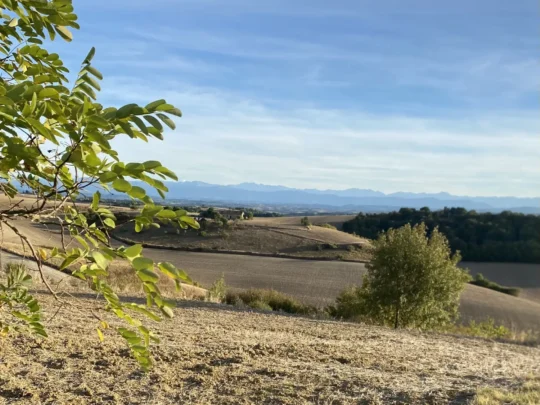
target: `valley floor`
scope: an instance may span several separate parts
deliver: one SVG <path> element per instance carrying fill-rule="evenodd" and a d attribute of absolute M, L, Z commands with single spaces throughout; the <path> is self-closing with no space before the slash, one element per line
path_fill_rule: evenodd
<path fill-rule="evenodd" d="M 50 295 L 40 293 L 50 338 L 39 342 L 29 337 L 10 335 L 0 341 L 0 404 L 343 404 L 426 404 L 471 403 L 475 391 L 482 387 L 506 387 L 528 376 L 540 373 L 540 350 L 527 347 L 484 340 L 426 333 L 399 331 L 369 326 L 242 311 L 213 304 L 182 301 L 172 321 L 151 325 L 163 340 L 154 350 L 155 368 L 147 374 L 140 373 L 121 340 L 111 329 L 107 329 L 104 343 L 100 343 L 96 331 L 99 322 L 89 313 L 67 305 L 57 313 L 57 304 Z M 83 305 L 96 306 L 96 301 L 84 298 Z M 68 303 L 75 304 L 75 298 L 69 298 Z M 115 319 L 106 319 L 115 327 Z"/>

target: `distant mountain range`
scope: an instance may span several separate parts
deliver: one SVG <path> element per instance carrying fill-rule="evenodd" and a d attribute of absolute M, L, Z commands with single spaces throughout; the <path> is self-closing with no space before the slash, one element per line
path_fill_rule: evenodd
<path fill-rule="evenodd" d="M 356 212 L 361 211 L 372 212 L 396 210 L 402 207 L 416 208 L 427 207 L 431 209 L 441 209 L 445 207 L 458 207 L 485 212 L 499 212 L 505 210 L 527 213 L 540 214 L 540 198 L 496 197 L 481 197 L 455 196 L 445 192 L 437 193 L 414 193 L 400 192 L 389 194 L 367 189 L 327 190 L 301 189 L 252 183 L 243 183 L 235 185 L 218 185 L 201 182 L 168 182 L 167 200 L 198 201 L 217 202 L 242 206 L 293 206 L 297 208 L 318 209 L 326 211 L 347 212 Z M 150 187 L 137 183 L 141 187 L 145 188 L 150 195 L 157 194 Z"/>
<path fill-rule="evenodd" d="M 385 212 L 397 210 L 403 207 L 416 208 L 428 207 L 433 210 L 442 209 L 446 207 L 461 207 L 471 210 L 496 213 L 506 210 L 528 214 L 540 214 L 540 198 L 455 196 L 445 192 L 435 193 L 417 193 L 399 192 L 388 194 L 376 190 L 354 188 L 343 190 L 298 189 L 281 186 L 267 185 L 252 183 L 243 183 L 235 185 L 218 185 L 195 181 L 181 181 L 177 182 L 165 182 L 168 188 L 167 201 L 185 204 L 207 204 L 227 206 L 255 207 L 262 210 L 287 213 L 294 212 L 340 212 L 344 213 L 371 212 Z M 150 196 L 158 200 L 157 193 L 154 189 L 142 182 L 136 181 L 131 183 L 144 188 Z M 128 198 L 113 191 L 102 193 L 104 198 L 111 197 Z M 96 188 L 88 188 L 85 194 L 92 194 Z M 18 187 L 23 191 L 25 187 Z"/>

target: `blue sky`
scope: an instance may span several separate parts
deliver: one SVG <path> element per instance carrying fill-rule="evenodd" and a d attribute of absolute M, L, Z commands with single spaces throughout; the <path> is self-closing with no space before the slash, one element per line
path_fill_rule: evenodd
<path fill-rule="evenodd" d="M 540 4 L 535 0 L 457 0 L 450 2 L 423 0 L 336 1 L 308 0 L 152 0 L 74 1 L 82 29 L 75 33 L 73 43 L 54 45 L 74 72 L 92 45 L 98 49 L 93 63 L 105 74 L 100 102 L 118 106 L 131 102 L 145 103 L 163 97 L 184 111 L 176 131 L 167 134 L 165 142 L 137 143 L 127 139 L 116 144 L 123 158 L 135 162 L 157 157 L 182 178 L 229 185 L 246 181 L 303 188 L 369 188 L 383 191 L 448 192 L 464 195 L 495 195 L 540 196 L 540 113 L 538 52 Z"/>

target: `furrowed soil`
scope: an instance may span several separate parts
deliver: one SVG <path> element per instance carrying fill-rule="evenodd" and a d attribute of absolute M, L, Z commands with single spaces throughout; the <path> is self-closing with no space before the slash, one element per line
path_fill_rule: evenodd
<path fill-rule="evenodd" d="M 283 258 L 248 256 L 229 254 L 202 253 L 146 248 L 144 254 L 156 261 L 168 261 L 187 271 L 190 276 L 204 287 L 209 288 L 215 280 L 224 275 L 227 285 L 233 289 L 261 288 L 278 290 L 294 297 L 304 303 L 323 307 L 334 302 L 336 296 L 346 287 L 353 284 L 360 284 L 366 269 L 364 263 L 356 263 L 337 261 L 303 260 Z M 484 288 L 468 285 L 461 299 L 460 313 L 463 321 L 473 320 L 482 321 L 492 317 L 497 322 L 517 331 L 540 331 L 540 303 L 535 293 L 540 287 L 538 265 L 533 265 L 486 263 L 462 263 L 464 267 L 470 268 L 472 273 L 481 272 L 490 279 L 504 285 L 521 287 L 523 296 L 517 298 Z M 13 222 L 39 246 L 58 246 L 60 237 L 55 226 L 43 226 L 20 220 Z M 3 235 L 4 242 L 20 243 L 19 238 L 5 229 Z"/>
<path fill-rule="evenodd" d="M 471 402 L 477 389 L 484 387 L 506 387 L 527 376 L 540 373 L 540 350 L 523 346 L 447 335 L 392 330 L 384 328 L 237 310 L 225 306 L 181 301 L 172 321 L 151 324 L 162 340 L 153 350 L 156 367 L 147 374 L 140 372 L 120 338 L 113 331 L 117 321 L 100 312 L 112 327 L 105 331 L 105 341 L 100 343 L 96 331 L 99 322 L 87 311 L 77 309 L 81 304 L 95 307 L 96 301 L 84 298 L 75 301 L 66 297 L 67 305 L 58 312 L 58 305 L 50 295 L 38 294 L 48 326 L 49 339 L 39 340 L 26 336 L 10 335 L 0 341 L 0 404 L 296 404 L 465 404 Z"/>

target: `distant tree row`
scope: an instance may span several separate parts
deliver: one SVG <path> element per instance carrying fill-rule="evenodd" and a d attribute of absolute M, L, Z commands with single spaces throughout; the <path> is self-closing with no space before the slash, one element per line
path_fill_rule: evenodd
<path fill-rule="evenodd" d="M 367 238 L 374 239 L 383 231 L 393 228 L 399 228 L 406 224 L 414 225 L 424 222 L 431 233 L 436 226 L 447 237 L 453 251 L 459 250 L 464 261 L 488 261 L 540 263 L 540 216 L 523 214 L 506 211 L 498 214 L 486 213 L 478 213 L 473 210 L 469 211 L 463 208 L 448 208 L 438 211 L 432 211 L 425 206 L 419 210 L 408 208 L 403 208 L 396 212 L 372 214 L 359 213 L 355 218 L 344 223 L 343 228 L 345 232 L 353 233 Z"/>

